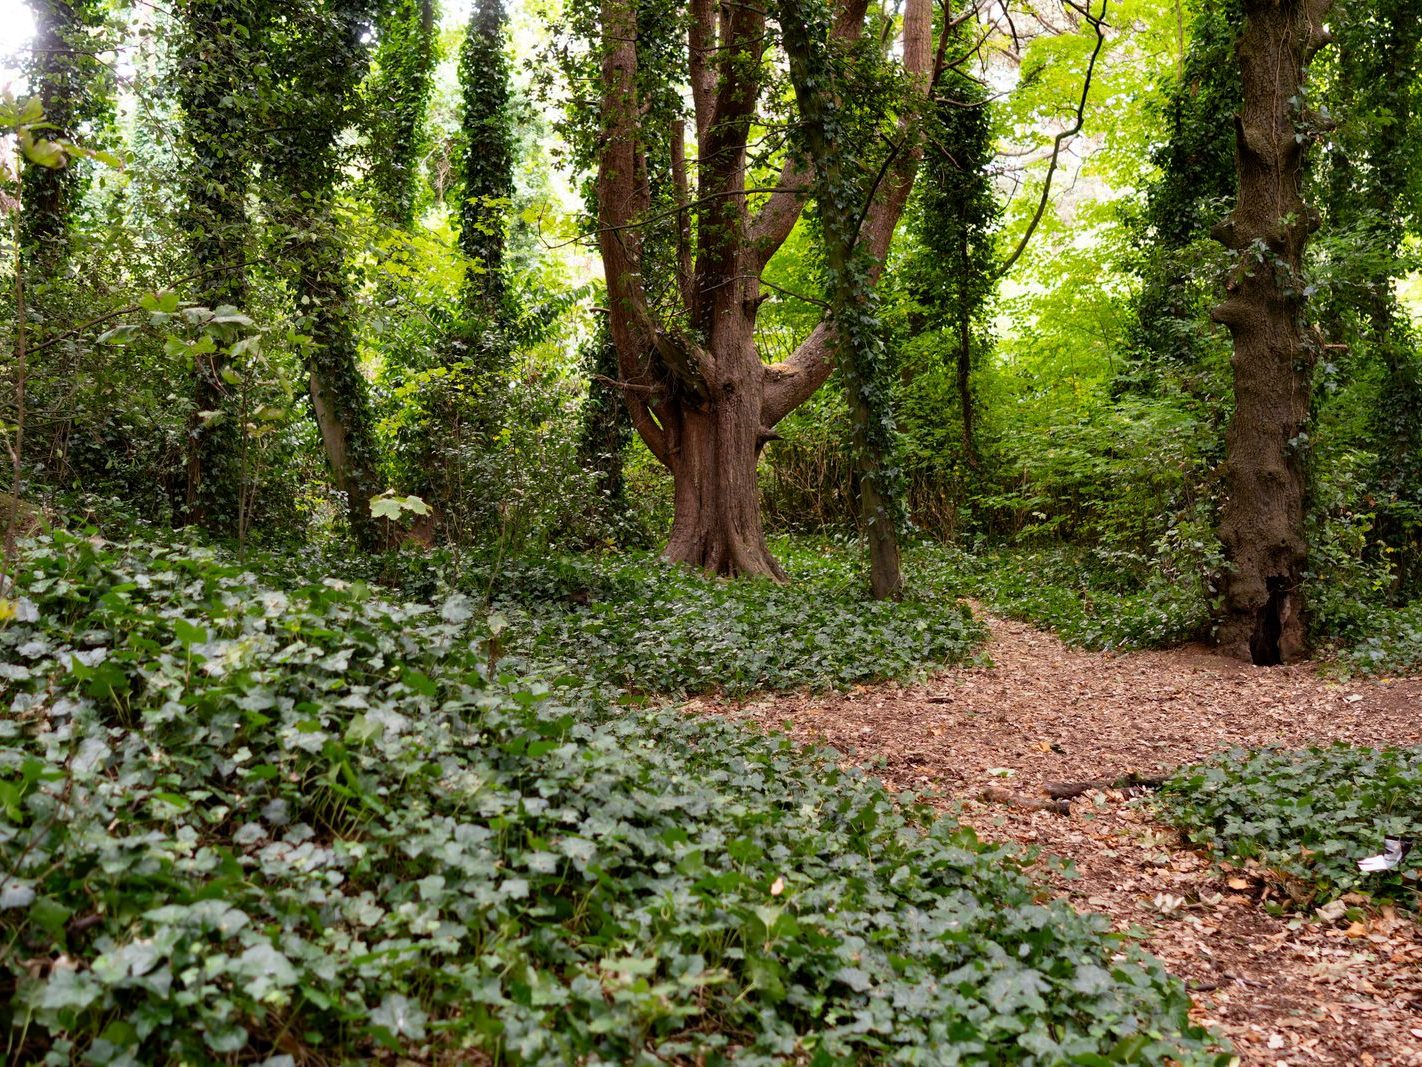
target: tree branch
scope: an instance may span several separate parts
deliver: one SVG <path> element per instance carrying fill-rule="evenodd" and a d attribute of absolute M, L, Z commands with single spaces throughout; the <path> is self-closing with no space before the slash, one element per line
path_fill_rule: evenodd
<path fill-rule="evenodd" d="M 1084 110 L 1087 103 L 1095 66 L 1105 40 L 1103 26 L 1109 0 L 1103 0 L 1100 16 L 1092 16 L 1089 7 L 1081 8 L 1072 0 L 1062 0 L 1065 4 L 1082 15 L 1096 33 L 1096 42 L 1090 57 L 1085 75 L 1073 125 L 1057 134 L 1054 141 L 1051 157 L 1040 200 L 1027 228 L 1017 246 L 1000 268 L 995 280 L 1005 277 L 1024 252 L 1043 216 L 1048 205 L 1053 177 L 1057 169 L 1062 148 L 1065 142 L 1080 132 L 1084 124 Z"/>

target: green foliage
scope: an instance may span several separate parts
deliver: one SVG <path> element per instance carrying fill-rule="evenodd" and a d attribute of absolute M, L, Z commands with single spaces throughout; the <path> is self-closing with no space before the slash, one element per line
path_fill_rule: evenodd
<path fill-rule="evenodd" d="M 436 6 L 434 0 L 386 0 L 377 20 L 378 43 L 374 54 L 373 71 L 363 90 L 362 124 L 368 137 L 366 178 L 370 185 L 373 202 L 382 215 L 396 225 L 407 227 L 412 224 L 417 191 L 417 166 L 428 143 L 427 121 L 434 69 L 439 59 L 436 36 Z"/>
<path fill-rule="evenodd" d="M 174 64 L 177 101 L 181 109 L 182 195 L 184 200 L 180 222 L 192 261 L 205 266 L 198 288 L 208 306 L 246 307 L 249 302 L 247 259 L 254 253 L 252 225 L 247 204 L 256 161 L 255 130 L 263 106 L 250 72 L 260 53 L 261 10 L 252 0 L 184 4 Z M 230 533 L 241 529 L 239 504 L 246 492 L 239 464 L 238 418 L 232 393 L 223 379 L 227 352 L 193 352 L 190 374 L 194 392 L 182 509 L 184 519 L 201 522 L 210 530 Z"/>
<path fill-rule="evenodd" d="M 309 340 L 309 369 L 314 383 L 312 405 L 335 486 L 345 497 L 350 533 L 363 549 L 377 546 L 376 531 L 368 511 L 368 501 L 380 488 L 367 381 L 361 372 L 344 229 L 337 194 L 349 148 L 341 139 L 359 109 L 358 89 L 368 69 L 374 0 L 327 0 L 270 19 L 266 36 L 267 53 L 276 76 L 271 86 L 270 111 L 278 132 L 267 139 L 263 161 L 273 179 L 267 191 L 274 220 L 270 236 L 289 277 Z"/>
<path fill-rule="evenodd" d="M 29 91 L 43 114 L 46 143 L 89 139 L 85 135 L 108 118 L 112 109 L 113 78 L 99 56 L 108 19 L 107 5 L 100 0 L 48 0 L 32 5 L 36 23 L 36 42 L 26 67 Z M 29 153 L 23 169 L 21 199 L 25 206 L 21 221 L 20 243 L 29 266 L 39 268 L 34 282 L 41 293 L 49 275 L 57 271 L 67 251 L 73 222 L 78 213 L 89 175 L 83 164 L 67 165 L 63 154 L 39 160 Z"/>
<path fill-rule="evenodd" d="M 992 611 L 1048 628 L 1070 644 L 1086 648 L 1119 651 L 1170 646 L 1208 634 L 1209 598 L 1201 587 L 1211 561 L 1204 553 L 1206 532 L 1180 528 L 1176 532 L 1175 563 L 1122 552 L 1061 549 L 988 551 L 974 557 L 941 548 L 924 546 L 910 554 L 910 574 L 934 588 L 951 587 L 983 600 Z"/>
<path fill-rule="evenodd" d="M 509 63 L 505 51 L 503 0 L 478 0 L 472 12 L 459 58 L 459 81 L 463 99 L 459 228 L 460 249 L 468 260 L 464 302 L 470 329 L 492 330 L 501 316 L 506 293 L 503 271 L 507 219 L 513 196 L 513 139 L 509 95 Z"/>
<path fill-rule="evenodd" d="M 1249 862 L 1304 884 L 1291 889 L 1298 903 L 1322 904 L 1350 891 L 1365 890 L 1378 899 L 1392 899 L 1416 908 L 1422 902 L 1416 854 L 1393 872 L 1360 873 L 1357 860 L 1383 852 L 1384 837 L 1422 838 L 1422 748 L 1364 748 L 1338 745 L 1301 751 L 1235 750 L 1200 765 L 1181 769 L 1160 792 L 1162 812 L 1194 840 L 1231 859 Z"/>
<path fill-rule="evenodd" d="M 509 621 L 502 648 L 519 671 L 575 677 L 645 693 L 723 692 L 735 696 L 766 689 L 829 688 L 911 675 L 969 658 L 985 634 L 949 583 L 925 585 L 900 604 L 865 601 L 862 568 L 844 547 L 817 549 L 787 541 L 774 546 L 792 580 L 788 587 L 761 580 L 729 582 L 713 579 L 642 553 L 503 562 L 474 568 L 464 583 L 473 592 L 492 592 L 491 606 Z"/>
<path fill-rule="evenodd" d="M 977 80 L 951 70 L 938 85 L 917 188 L 916 218 L 920 249 L 911 264 L 915 276 L 909 286 L 922 310 L 923 326 L 953 334 L 955 377 L 961 432 L 959 450 L 962 461 L 974 469 L 980 465 L 974 425 L 975 407 L 972 378 L 989 351 L 990 336 L 985 312 L 998 280 L 998 258 L 994 234 L 1003 212 L 993 182 L 995 146 L 987 92 Z M 961 49 L 968 44 L 962 34 L 977 32 L 970 21 L 951 46 Z"/>
<path fill-rule="evenodd" d="M 596 479 L 590 510 L 614 543 L 631 544 L 645 539 L 629 509 L 625 469 L 627 449 L 634 434 L 620 389 L 614 384 L 620 377 L 618 358 L 605 315 L 599 315 L 594 331 L 584 340 L 579 353 L 583 372 L 588 382 L 587 393 L 579 412 L 578 447 L 580 464 Z"/>
<path fill-rule="evenodd" d="M 854 151 L 864 120 L 857 107 L 845 105 L 853 96 L 848 90 L 856 81 L 878 74 L 877 63 L 865 64 L 859 49 L 840 56 L 830 46 L 830 7 L 814 0 L 782 0 L 778 13 L 788 69 L 801 119 L 796 127 L 802 155 L 813 167 L 812 189 L 821 239 L 837 372 L 845 391 L 851 426 L 849 453 L 857 480 L 861 516 L 872 542 L 894 542 L 894 574 L 875 579 L 892 592 L 898 587 L 896 530 L 903 522 L 903 473 L 893 462 L 896 435 L 892 403 L 893 365 L 880 315 L 876 281 L 879 268 L 862 230 L 876 191 L 879 171 L 868 154 Z M 910 110 L 918 103 L 909 97 L 900 106 Z"/>
<path fill-rule="evenodd" d="M 1137 957 L 1105 921 L 1041 899 L 1010 851 L 888 795 L 829 751 L 808 751 L 721 720 L 608 706 L 575 689 L 551 693 L 487 675 L 502 625 L 457 593 L 432 606 L 388 601 L 364 583 L 329 580 L 281 588 L 210 550 L 59 534 L 29 546 L 8 593 L 13 616 L 0 632 L 9 708 L 0 728 L 0 989 L 10 1055 L 22 1062 L 214 1062 L 240 1051 L 336 1061 L 476 1049 L 518 1063 L 809 1062 L 1225 1063 L 1188 1019 L 1189 997 L 1156 963 Z"/>
<path fill-rule="evenodd" d="M 1422 183 L 1418 179 L 1422 138 L 1422 25 L 1409 5 L 1390 0 L 1377 3 L 1343 2 L 1334 18 L 1337 47 L 1330 50 L 1320 78 L 1325 87 L 1329 149 L 1319 182 L 1327 220 L 1321 252 L 1319 319 L 1330 343 L 1325 397 L 1338 390 L 1338 378 L 1369 386 L 1368 417 L 1350 444 L 1375 451 L 1366 489 L 1380 544 L 1388 549 L 1396 580 L 1394 600 L 1422 593 L 1422 397 L 1422 337 L 1398 300 L 1393 281 L 1416 270 L 1419 261 L 1404 239 L 1422 217 Z"/>
<path fill-rule="evenodd" d="M 1413 601 L 1401 607 L 1388 609 L 1375 607 L 1353 626 L 1349 635 L 1353 639 L 1340 651 L 1338 665 L 1345 671 L 1379 675 L 1411 674 L 1422 670 L 1422 601 Z"/>

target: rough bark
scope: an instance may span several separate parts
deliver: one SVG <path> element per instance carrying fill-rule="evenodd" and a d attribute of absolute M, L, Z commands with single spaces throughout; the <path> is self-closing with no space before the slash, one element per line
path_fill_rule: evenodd
<path fill-rule="evenodd" d="M 648 132 L 637 88 L 637 17 L 631 0 L 601 0 L 602 94 L 597 189 L 600 245 L 608 291 L 609 325 L 617 353 L 623 397 L 636 432 L 673 474 L 675 511 L 666 557 L 720 574 L 785 578 L 766 546 L 760 514 L 756 470 L 759 453 L 780 419 L 819 388 L 831 371 L 829 327 L 822 323 L 787 363 L 767 367 L 760 361 L 754 342 L 756 314 L 761 302 L 760 273 L 800 216 L 810 179 L 809 170 L 787 161 L 779 190 L 753 216 L 746 191 L 747 139 L 758 114 L 766 39 L 765 14 L 754 6 L 692 2 L 686 46 L 699 154 L 695 164 L 694 257 L 677 257 L 678 285 L 686 306 L 667 316 L 653 311 L 644 286 L 640 221 L 650 202 L 647 174 Z M 900 158 L 869 211 L 862 231 L 871 254 L 881 262 L 911 185 L 912 171 Z M 841 0 L 832 32 L 847 39 L 862 32 L 864 0 Z M 914 48 L 912 61 L 931 65 L 931 50 Z M 691 170 L 674 157 L 675 171 Z"/>
<path fill-rule="evenodd" d="M 1305 530 L 1307 436 L 1311 377 L 1316 355 L 1304 332 L 1302 255 L 1314 219 L 1300 195 L 1306 140 L 1298 135 L 1305 65 L 1325 39 L 1321 23 L 1330 0 L 1248 0 L 1238 52 L 1243 88 L 1242 106 L 1236 121 L 1237 204 L 1229 217 L 1216 226 L 1213 235 L 1238 256 L 1223 301 L 1212 313 L 1229 328 L 1234 342 L 1233 370 L 1236 407 L 1226 435 L 1225 492 L 1219 531 L 1227 565 L 1222 578 L 1223 610 L 1218 629 L 1218 642 L 1227 653 L 1264 665 L 1292 662 L 1307 652 L 1304 583 L 1308 549 Z"/>

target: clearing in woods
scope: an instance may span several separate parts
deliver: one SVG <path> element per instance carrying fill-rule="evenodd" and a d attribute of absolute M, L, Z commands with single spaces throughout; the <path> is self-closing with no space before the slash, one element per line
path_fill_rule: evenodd
<path fill-rule="evenodd" d="M 1012 839 L 1073 862 L 1079 878 L 1064 877 L 1053 863 L 1038 863 L 1038 874 L 1080 909 L 1106 913 L 1119 928 L 1139 927 L 1148 949 L 1191 986 L 1198 1019 L 1228 1034 L 1245 1065 L 1422 1065 L 1422 928 L 1388 908 L 1362 925 L 1267 914 L 1267 899 L 1287 900 L 1278 885 L 1215 865 L 1126 795 L 1109 789 L 1074 800 L 1067 816 L 981 800 L 984 789 L 1040 798 L 1043 783 L 1118 778 L 1133 771 L 1149 776 L 1236 746 L 1328 744 L 1336 740 L 1359 745 L 1422 744 L 1422 679 L 1333 682 L 1306 666 L 1263 668 L 1242 665 L 1197 648 L 1116 655 L 1079 651 L 1026 624 L 991 617 L 990 666 L 950 670 L 920 685 L 861 687 L 847 694 L 782 696 L 742 704 L 694 702 L 689 709 L 727 713 L 841 749 L 896 789 L 934 792 L 985 837 Z"/>

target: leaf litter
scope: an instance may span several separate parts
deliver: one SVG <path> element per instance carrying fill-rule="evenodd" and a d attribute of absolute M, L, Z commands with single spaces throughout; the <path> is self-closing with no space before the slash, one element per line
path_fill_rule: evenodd
<path fill-rule="evenodd" d="M 1328 681 L 1308 665 L 1259 668 L 1222 658 L 1203 646 L 1121 654 L 1080 651 L 1025 623 L 990 617 L 989 664 L 953 669 L 918 684 L 859 686 L 846 693 L 781 695 L 752 701 L 698 700 L 688 710 L 732 715 L 810 742 L 828 743 L 880 776 L 891 789 L 930 795 L 987 838 L 1017 842 L 1039 852 L 1035 868 L 1045 884 L 1080 910 L 1106 914 L 1118 929 L 1139 931 L 1144 945 L 1192 990 L 1196 1019 L 1227 1035 L 1244 1065 L 1360 1064 L 1364 1067 L 1422 1067 L 1422 927 L 1392 906 L 1358 909 L 1349 897 L 1306 918 L 1291 905 L 1287 886 L 1263 872 L 1215 863 L 1122 790 L 1096 789 L 1072 803 L 1069 816 L 982 800 L 1010 789 L 1029 797 L 1047 783 L 1167 775 L 1177 767 L 1237 746 L 1406 745 L 1422 744 L 1422 678 Z"/>

